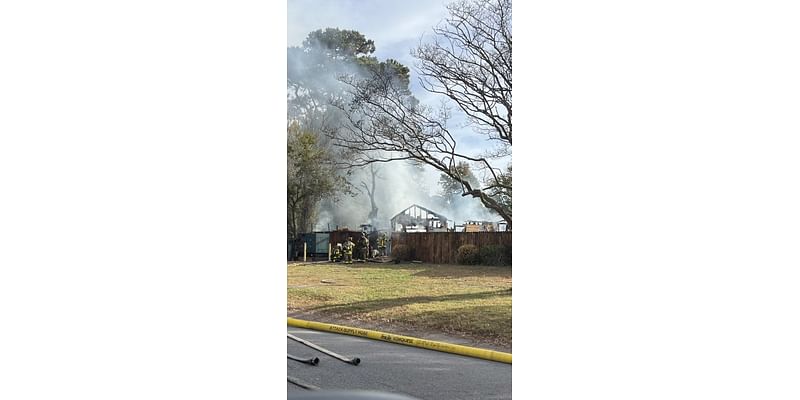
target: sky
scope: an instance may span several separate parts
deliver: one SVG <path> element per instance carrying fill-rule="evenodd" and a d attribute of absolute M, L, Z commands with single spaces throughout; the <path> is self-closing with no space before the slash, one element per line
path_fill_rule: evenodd
<path fill-rule="evenodd" d="M 288 4 L 287 39 L 289 47 L 300 45 L 310 31 L 322 28 L 331 27 L 357 30 L 376 42 L 376 55 L 380 58 L 394 58 L 408 65 L 413 65 L 409 50 L 416 45 L 423 34 L 430 32 L 433 27 L 446 17 L 445 1 L 417 0 L 404 1 L 378 0 L 373 1 L 353 0 L 289 0 Z"/>
<path fill-rule="evenodd" d="M 424 36 L 431 37 L 432 28 L 444 20 L 448 14 L 445 5 L 450 1 L 424 0 L 394 1 L 390 0 L 289 0 L 287 4 L 287 46 L 299 46 L 311 31 L 328 27 L 357 30 L 375 42 L 376 50 L 374 55 L 382 60 L 392 57 L 411 69 L 411 90 L 422 103 L 432 106 L 438 106 L 443 96 L 431 94 L 420 87 L 414 67 L 414 59 L 410 54 L 411 49 L 415 47 Z M 485 138 L 472 132 L 471 128 L 465 127 L 466 117 L 452 104 L 452 118 L 449 124 L 452 132 L 458 141 L 458 147 L 460 151 L 471 154 L 481 153 L 486 144 Z"/>

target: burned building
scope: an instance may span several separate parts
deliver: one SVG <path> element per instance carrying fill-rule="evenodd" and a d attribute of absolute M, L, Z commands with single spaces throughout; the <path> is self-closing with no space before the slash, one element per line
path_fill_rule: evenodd
<path fill-rule="evenodd" d="M 448 232 L 448 221 L 447 217 L 421 206 L 414 204 L 394 216 L 391 220 L 391 229 L 395 232 Z"/>

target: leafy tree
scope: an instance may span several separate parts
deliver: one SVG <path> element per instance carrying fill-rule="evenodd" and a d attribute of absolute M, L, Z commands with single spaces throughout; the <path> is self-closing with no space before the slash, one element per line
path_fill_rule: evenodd
<path fill-rule="evenodd" d="M 290 118 L 317 122 L 314 128 L 322 130 L 336 129 L 337 115 L 331 115 L 329 105 L 333 101 L 347 96 L 347 87 L 340 82 L 343 77 L 362 78 L 372 73 L 393 77 L 399 86 L 407 88 L 409 84 L 409 69 L 395 60 L 389 59 L 382 62 L 371 55 L 375 50 L 374 42 L 357 31 L 334 28 L 327 28 L 311 32 L 300 47 L 288 47 L 287 52 L 288 69 L 287 67 L 288 101 Z"/>
<path fill-rule="evenodd" d="M 319 146 L 316 135 L 301 128 L 299 124 L 293 122 L 288 128 L 287 165 L 287 232 L 290 238 L 296 237 L 298 233 L 312 231 L 319 202 L 324 198 L 337 195 L 343 179 L 331 173 L 331 162 L 330 155 Z"/>
<path fill-rule="evenodd" d="M 312 31 L 300 46 L 287 48 L 287 94 L 288 118 L 308 133 L 316 136 L 316 146 L 330 161 L 330 173 L 338 176 L 342 181 L 337 191 L 352 195 L 363 193 L 370 203 L 369 215 L 363 215 L 370 220 L 376 220 L 378 210 L 375 198 L 377 167 L 367 171 L 351 168 L 349 161 L 360 149 L 351 149 L 344 151 L 331 145 L 329 138 L 337 134 L 348 111 L 330 106 L 334 102 L 348 101 L 349 92 L 342 80 L 363 78 L 374 74 L 390 79 L 394 84 L 407 90 L 409 85 L 409 69 L 395 60 L 390 59 L 382 61 L 371 55 L 375 50 L 374 42 L 357 31 L 329 28 Z M 320 205 L 336 218 L 337 210 L 331 202 L 325 201 Z"/>
<path fill-rule="evenodd" d="M 375 49 L 374 41 L 366 39 L 364 35 L 357 31 L 351 30 L 343 30 L 336 28 L 327 28 L 324 30 L 321 29 L 311 32 L 303 42 L 303 49 L 318 49 L 324 51 L 329 59 L 350 60 L 354 58 L 363 57 L 373 53 Z"/>
<path fill-rule="evenodd" d="M 458 176 L 464 179 L 472 186 L 478 186 L 478 180 L 472 172 L 468 163 L 462 161 L 451 168 L 451 174 L 441 174 L 439 179 L 440 195 L 446 204 L 452 204 L 464 194 L 464 187 L 459 180 L 454 179 L 450 176 Z"/>
<path fill-rule="evenodd" d="M 488 191 L 489 195 L 497 199 L 498 203 L 505 209 L 511 211 L 512 207 L 512 166 L 509 164 L 505 172 L 498 174 L 498 179 L 499 185 L 492 186 Z M 510 225 L 507 229 L 510 230 Z"/>

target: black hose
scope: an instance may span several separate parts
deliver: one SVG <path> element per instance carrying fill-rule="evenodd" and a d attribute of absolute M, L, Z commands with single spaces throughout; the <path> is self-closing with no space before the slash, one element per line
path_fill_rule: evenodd
<path fill-rule="evenodd" d="M 360 361 L 359 357 L 349 358 L 345 357 L 326 349 L 305 340 L 295 336 L 287 333 L 287 337 L 300 343 L 331 356 L 340 360 L 347 363 L 354 365 L 359 365 Z"/>
<path fill-rule="evenodd" d="M 293 360 L 315 366 L 319 363 L 319 359 L 317 357 L 307 358 L 302 358 L 288 354 L 287 353 L 287 358 Z"/>

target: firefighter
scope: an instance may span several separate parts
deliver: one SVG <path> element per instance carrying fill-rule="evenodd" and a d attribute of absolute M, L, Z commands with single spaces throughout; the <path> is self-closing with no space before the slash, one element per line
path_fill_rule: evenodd
<path fill-rule="evenodd" d="M 341 260 L 342 254 L 342 247 L 341 243 L 337 243 L 334 247 L 333 245 L 332 253 L 332 257 L 331 257 L 333 262 L 340 262 Z"/>
<path fill-rule="evenodd" d="M 380 257 L 381 256 L 385 256 L 386 248 L 386 242 L 387 240 L 385 232 L 382 232 L 380 236 L 378 237 L 377 241 L 377 245 Z"/>
<path fill-rule="evenodd" d="M 346 264 L 352 264 L 352 256 L 353 252 L 354 244 L 351 237 L 348 237 L 346 242 L 345 242 L 343 246 L 344 262 Z"/>
<path fill-rule="evenodd" d="M 359 240 L 361 247 L 361 259 L 365 261 L 368 257 L 369 251 L 369 240 L 365 232 L 362 232 L 362 236 Z"/>
<path fill-rule="evenodd" d="M 362 251 L 362 244 L 360 236 L 355 236 L 357 237 L 353 240 L 354 246 L 353 245 L 354 255 L 353 253 L 354 260 L 358 261 L 361 259 Z"/>

